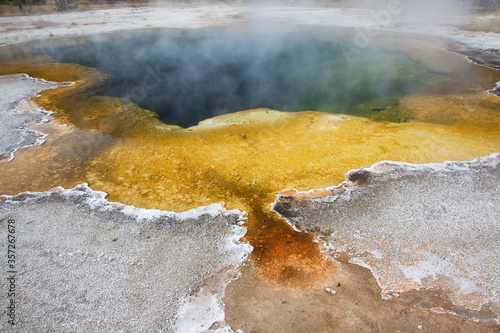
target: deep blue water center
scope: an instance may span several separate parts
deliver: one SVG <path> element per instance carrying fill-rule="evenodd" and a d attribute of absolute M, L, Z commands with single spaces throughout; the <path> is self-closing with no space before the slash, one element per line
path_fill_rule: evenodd
<path fill-rule="evenodd" d="M 200 121 L 217 115 L 255 108 L 268 108 L 285 111 L 298 111 L 307 110 L 366 115 L 389 110 L 392 116 L 397 118 L 398 98 L 411 92 L 431 79 L 432 74 L 422 65 L 405 54 L 372 47 L 353 54 L 351 45 L 315 37 L 311 33 L 293 31 L 273 32 L 232 29 L 199 31 L 168 31 L 101 36 L 90 39 L 84 42 L 61 46 L 47 45 L 38 48 L 37 53 L 51 55 L 57 62 L 76 63 L 96 68 L 109 75 L 109 82 L 98 93 L 105 96 L 116 96 L 158 113 L 164 122 L 185 127 L 196 125 Z"/>

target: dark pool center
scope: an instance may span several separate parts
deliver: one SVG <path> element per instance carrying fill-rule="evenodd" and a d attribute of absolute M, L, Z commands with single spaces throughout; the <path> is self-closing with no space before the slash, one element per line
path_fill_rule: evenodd
<path fill-rule="evenodd" d="M 125 33 L 97 36 L 78 43 L 39 44 L 36 48 L 36 53 L 52 56 L 57 62 L 76 63 L 95 68 L 109 75 L 109 81 L 99 89 L 98 95 L 122 97 L 125 102 L 131 102 L 157 113 L 165 123 L 188 127 L 196 125 L 201 121 L 218 115 L 256 108 L 267 108 L 284 111 L 302 111 L 309 110 L 358 115 L 393 121 L 401 121 L 397 113 L 399 98 L 414 91 L 426 83 L 443 75 L 431 71 L 405 53 L 380 48 L 375 45 L 358 49 L 348 42 L 335 41 L 304 31 L 291 30 L 226 28 L 222 29 L 149 31 L 141 33 Z"/>

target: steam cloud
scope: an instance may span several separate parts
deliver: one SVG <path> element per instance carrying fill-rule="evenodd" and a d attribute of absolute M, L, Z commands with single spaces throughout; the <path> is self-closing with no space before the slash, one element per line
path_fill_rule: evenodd
<path fill-rule="evenodd" d="M 110 81 L 101 94 L 120 97 L 158 113 L 164 122 L 185 127 L 196 125 L 199 121 L 222 114 L 255 108 L 268 108 L 286 111 L 297 111 L 308 110 L 357 114 L 364 111 L 368 107 L 380 111 L 374 104 L 391 98 L 403 96 L 430 80 L 431 75 L 424 66 L 402 53 L 385 51 L 370 45 L 354 55 L 346 52 L 351 46 L 345 43 L 326 40 L 307 32 L 292 29 L 234 28 L 189 31 L 167 31 L 129 35 L 99 36 L 84 44 L 55 47 L 51 45 L 40 48 L 37 52 L 51 55 L 56 61 L 77 63 L 96 68 L 110 75 Z"/>

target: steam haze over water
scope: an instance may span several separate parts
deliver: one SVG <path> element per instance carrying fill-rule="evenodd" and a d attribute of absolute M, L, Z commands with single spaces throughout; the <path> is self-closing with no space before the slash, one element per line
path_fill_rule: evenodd
<path fill-rule="evenodd" d="M 403 53 L 389 51 L 374 47 L 363 49 L 363 53 L 349 54 L 350 45 L 340 42 L 327 41 L 306 32 L 286 31 L 245 30 L 240 28 L 221 30 L 151 32 L 138 35 L 119 35 L 95 38 L 86 43 L 71 46 L 47 47 L 38 50 L 39 53 L 51 55 L 58 62 L 78 63 L 99 69 L 110 76 L 109 84 L 99 93 L 106 96 L 116 96 L 158 113 L 164 122 L 185 127 L 196 125 L 200 121 L 217 115 L 255 108 L 268 108 L 285 111 L 298 111 L 309 110 L 363 115 L 367 112 L 380 111 L 390 107 L 397 107 L 397 98 L 409 93 L 430 80 L 433 75 L 422 65 Z"/>

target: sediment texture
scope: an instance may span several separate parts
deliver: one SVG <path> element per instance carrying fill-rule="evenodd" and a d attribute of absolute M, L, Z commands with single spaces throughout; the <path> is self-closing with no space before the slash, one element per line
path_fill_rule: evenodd
<path fill-rule="evenodd" d="M 16 285 L 17 323 L 14 328 L 18 331 L 61 332 L 92 331 L 174 331 L 182 316 L 177 317 L 179 308 L 196 302 L 196 295 L 208 282 L 212 288 L 204 293 L 205 302 L 204 315 L 188 325 L 193 332 L 210 326 L 213 321 L 221 320 L 220 302 L 226 283 L 237 274 L 237 269 L 251 249 L 250 245 L 238 242 L 246 230 L 239 225 L 241 211 L 227 211 L 217 204 L 183 213 L 172 213 L 163 211 L 140 209 L 106 201 L 104 192 L 95 192 L 85 184 L 70 190 L 59 188 L 40 193 L 26 193 L 4 199 L 0 204 L 0 224 L 2 248 L 7 249 L 7 220 L 15 220 L 16 244 Z M 1 321 L 0 331 L 5 332 L 10 328 L 6 320 Z M 7 280 L 3 278 L 0 287 L 4 291 L 8 289 Z M 2 317 L 5 318 L 6 307 L 2 306 Z"/>
<path fill-rule="evenodd" d="M 34 145 L 42 142 L 43 134 L 26 128 L 27 124 L 38 123 L 46 119 L 49 113 L 40 109 L 16 112 L 16 109 L 22 101 L 35 96 L 38 92 L 59 86 L 57 84 L 41 80 L 31 78 L 24 74 L 0 76 L 0 114 L 0 160 L 6 159 L 11 160 L 14 156 L 14 152 L 19 149 Z"/>
<path fill-rule="evenodd" d="M 320 238 L 329 253 L 345 252 L 352 256 L 351 261 L 371 269 L 381 287 L 383 297 L 397 296 L 397 293 L 423 288 L 446 291 L 455 305 L 478 311 L 487 302 L 499 303 L 500 281 L 499 277 L 500 265 L 500 190 L 500 154 L 494 154 L 471 162 L 415 165 L 404 163 L 380 162 L 368 169 L 354 170 L 347 174 L 348 181 L 338 187 L 307 193 L 284 191 L 274 204 L 274 210 L 281 214 L 296 230 L 322 233 Z"/>

